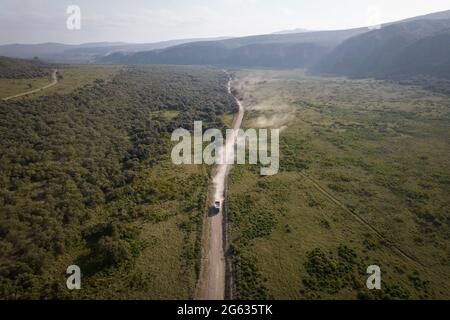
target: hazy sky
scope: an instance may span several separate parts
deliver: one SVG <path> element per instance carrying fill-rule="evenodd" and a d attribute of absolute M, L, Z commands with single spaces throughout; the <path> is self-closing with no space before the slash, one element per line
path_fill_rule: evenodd
<path fill-rule="evenodd" d="M 336 29 L 365 26 L 379 19 L 383 22 L 393 21 L 423 14 L 450 9 L 450 0 L 166 0 L 160 1 L 148 0 L 0 0 L 0 43 L 25 43 L 54 42 L 75 43 L 105 41 L 150 42 L 173 39 L 224 36 L 237 36 L 268 33 L 287 29 L 302 28 L 313 30 Z M 81 10 L 81 29 L 69 31 L 66 26 L 67 15 L 66 10 L 69 5 L 78 5 Z"/>

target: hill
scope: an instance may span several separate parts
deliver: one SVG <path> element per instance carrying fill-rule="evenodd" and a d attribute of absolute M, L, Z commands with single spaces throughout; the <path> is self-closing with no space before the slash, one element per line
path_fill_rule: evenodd
<path fill-rule="evenodd" d="M 341 64 L 342 60 L 351 64 L 353 58 L 345 58 L 356 56 L 369 54 L 380 41 L 380 50 L 383 50 L 382 38 L 398 37 L 387 48 L 388 54 L 393 53 L 403 45 L 412 44 L 413 40 L 418 40 L 427 35 L 434 35 L 443 28 L 442 19 L 450 18 L 450 11 L 445 11 L 385 24 L 382 29 L 372 32 L 367 28 L 358 28 L 345 30 L 305 32 L 301 30 L 297 33 L 284 32 L 267 35 L 262 35 L 243 37 L 214 41 L 193 42 L 156 50 L 133 53 L 116 52 L 96 60 L 101 63 L 122 64 L 176 64 L 211 65 L 237 67 L 299 68 L 308 68 L 317 65 L 319 70 L 331 73 L 339 69 L 341 65 L 343 70 L 347 70 L 347 65 Z M 364 73 L 363 76 L 372 76 L 372 73 Z M 362 44 L 357 44 L 362 38 Z M 346 46 L 350 43 L 354 45 Z M 376 69 L 376 65 L 371 65 Z"/>
<path fill-rule="evenodd" d="M 9 58 L 0 56 L 0 78 L 16 79 L 23 78 L 33 78 L 42 77 L 48 75 L 51 65 L 37 60 L 26 60 Z"/>
<path fill-rule="evenodd" d="M 300 33 L 308 32 L 312 31 L 307 29 L 301 28 L 296 28 L 294 29 L 284 30 L 272 33 L 275 34 L 289 34 Z"/>
<path fill-rule="evenodd" d="M 59 43 L 23 44 L 12 44 L 0 45 L 0 55 L 14 58 L 31 59 L 38 56 L 41 60 L 63 63 L 89 63 L 94 61 L 98 56 L 102 56 L 117 52 L 136 52 L 160 49 L 191 42 L 215 40 L 221 40 L 225 38 L 220 38 L 212 38 L 202 39 L 198 38 L 190 39 L 181 39 L 150 43 L 136 43 L 114 42 L 103 42 L 87 43 L 76 45 L 71 45 Z"/>
<path fill-rule="evenodd" d="M 244 67 L 306 67 L 315 63 L 322 57 L 328 53 L 341 42 L 351 37 L 365 32 L 367 28 L 358 28 L 349 30 L 327 31 L 298 33 L 294 34 L 280 34 L 262 35 L 228 39 L 219 41 L 208 41 L 185 44 L 159 50 L 131 54 L 117 53 L 101 58 L 97 62 L 106 63 L 137 64 L 179 64 L 212 65 Z"/>
<path fill-rule="evenodd" d="M 322 73 L 362 78 L 366 77 L 387 78 L 394 78 L 424 75 L 449 78 L 450 74 L 450 41 L 450 19 L 445 20 L 421 20 L 390 25 L 355 37 L 345 41 L 325 57 L 312 69 Z"/>

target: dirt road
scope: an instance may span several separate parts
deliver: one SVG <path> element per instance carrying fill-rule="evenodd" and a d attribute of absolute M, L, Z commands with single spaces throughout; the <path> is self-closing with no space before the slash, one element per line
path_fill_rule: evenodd
<path fill-rule="evenodd" d="M 204 281 L 201 285 L 200 298 L 208 300 L 223 300 L 225 295 L 225 259 L 223 243 L 224 233 L 223 227 L 224 219 L 223 212 L 224 196 L 226 181 L 232 164 L 220 164 L 215 167 L 213 179 L 213 193 L 214 197 L 213 201 L 219 200 L 222 204 L 219 213 L 208 218 L 209 235 L 208 240 L 208 247 L 206 263 L 204 273 L 205 271 Z M 232 127 L 234 129 L 240 129 L 244 114 L 244 108 L 238 99 L 234 97 L 239 107 L 239 111 L 235 116 Z M 225 149 L 227 153 L 227 158 L 230 159 L 232 150 L 231 146 L 235 145 L 237 135 L 237 131 L 231 138 L 227 140 Z M 231 78 L 228 83 L 228 92 L 232 95 L 231 86 Z"/>
<path fill-rule="evenodd" d="M 52 82 L 48 84 L 45 86 L 32 90 L 18 94 L 8 97 L 2 99 L 5 101 L 17 98 L 23 96 L 35 93 L 49 88 L 57 84 L 58 83 L 57 74 L 58 70 L 56 69 L 54 69 L 52 73 Z"/>

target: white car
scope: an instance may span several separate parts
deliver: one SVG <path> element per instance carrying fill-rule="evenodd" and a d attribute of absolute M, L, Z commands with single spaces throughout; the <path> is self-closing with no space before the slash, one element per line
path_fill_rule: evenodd
<path fill-rule="evenodd" d="M 216 210 L 220 210 L 221 208 L 221 202 L 219 201 L 215 201 L 214 206 L 214 207 Z"/>

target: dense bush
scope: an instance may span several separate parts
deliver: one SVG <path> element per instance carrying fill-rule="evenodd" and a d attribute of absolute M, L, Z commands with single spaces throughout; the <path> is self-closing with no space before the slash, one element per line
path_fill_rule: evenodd
<path fill-rule="evenodd" d="M 49 75 L 52 65 L 42 62 L 36 59 L 34 60 L 26 60 L 16 59 L 4 57 L 0 57 L 0 78 L 17 79 L 32 78 L 43 77 Z"/>
<path fill-rule="evenodd" d="M 151 193 L 140 189 L 135 181 L 145 169 L 149 170 L 171 156 L 170 132 L 177 127 L 191 128 L 194 120 L 210 120 L 209 125 L 223 125 L 217 115 L 236 110 L 236 105 L 225 89 L 227 78 L 221 71 L 207 68 L 157 66 L 146 68 L 129 68 L 119 73 L 109 82 L 99 81 L 71 93 L 0 103 L 0 212 L 0 298 L 37 297 L 50 277 L 50 286 L 57 280 L 49 271 L 59 256 L 81 246 L 88 250 L 88 254 L 80 259 L 88 264 L 91 272 L 117 265 L 134 258 L 138 247 L 125 224 L 145 214 L 142 205 L 170 199 L 172 186 L 184 187 L 175 181 L 153 184 Z M 158 118 L 150 115 L 165 110 L 179 111 L 173 119 Z"/>
<path fill-rule="evenodd" d="M 235 263 L 236 265 L 236 272 L 235 276 L 236 288 L 236 298 L 244 300 L 264 300 L 269 298 L 267 292 L 263 279 L 256 266 L 254 261 L 250 258 L 242 256 L 237 256 Z"/>
<path fill-rule="evenodd" d="M 303 279 L 304 290 L 302 291 L 310 298 L 319 297 L 323 294 L 334 295 L 345 289 L 353 289 L 357 291 L 357 298 L 363 300 L 368 300 L 381 299 L 385 300 L 406 299 L 410 298 L 410 293 L 399 283 L 392 283 L 391 279 L 382 278 L 382 290 L 367 290 L 365 282 L 367 276 L 366 271 L 367 263 L 364 263 L 362 259 L 358 257 L 354 250 L 345 245 L 340 245 L 337 250 L 327 251 L 317 248 L 307 253 L 307 260 L 304 265 L 307 272 L 308 276 Z M 427 283 L 421 281 L 417 273 L 415 273 L 409 277 L 413 283 L 422 290 L 423 294 L 428 295 L 428 291 L 422 289 L 427 288 Z"/>

